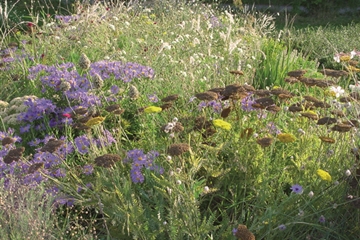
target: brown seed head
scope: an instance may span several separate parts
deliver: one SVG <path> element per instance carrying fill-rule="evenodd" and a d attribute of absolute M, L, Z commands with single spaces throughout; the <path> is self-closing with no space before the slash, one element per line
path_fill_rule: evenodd
<path fill-rule="evenodd" d="M 195 97 L 199 99 L 199 100 L 210 101 L 218 99 L 218 94 L 214 92 L 210 91 L 206 91 L 208 92 L 199 93 L 195 94 Z"/>
<path fill-rule="evenodd" d="M 332 114 L 339 117 L 344 117 L 345 115 L 346 114 L 342 111 L 338 109 L 335 109 L 331 111 Z"/>
<path fill-rule="evenodd" d="M 172 130 L 174 132 L 182 132 L 184 129 L 183 125 L 179 122 L 176 122 L 176 123 Z"/>
<path fill-rule="evenodd" d="M 34 163 L 36 164 L 32 164 L 29 168 L 27 173 L 30 174 L 34 173 L 35 172 L 44 166 L 44 163 Z"/>
<path fill-rule="evenodd" d="M 257 139 L 257 141 L 256 141 L 259 145 L 263 147 L 267 147 L 271 145 L 273 141 L 273 138 L 269 137 L 265 137 L 263 138 Z"/>
<path fill-rule="evenodd" d="M 102 167 L 109 168 L 115 164 L 117 162 L 121 160 L 121 157 L 119 155 L 115 154 L 105 154 L 101 156 L 95 158 L 95 164 L 98 166 Z"/>
<path fill-rule="evenodd" d="M 300 114 L 303 116 L 313 120 L 318 120 L 319 118 L 317 114 L 312 112 L 301 112 Z"/>
<path fill-rule="evenodd" d="M 286 79 L 285 77 L 285 82 L 292 84 L 299 82 L 300 81 L 296 78 L 292 77 L 287 77 Z"/>
<path fill-rule="evenodd" d="M 275 112 L 279 112 L 281 109 L 281 108 L 275 105 L 272 105 L 265 108 L 267 111 Z"/>
<path fill-rule="evenodd" d="M 167 102 L 160 106 L 162 109 L 162 111 L 164 111 L 171 108 L 173 105 L 173 103 L 171 102 Z"/>
<path fill-rule="evenodd" d="M 74 110 L 74 112 L 75 114 L 82 115 L 86 114 L 88 111 L 88 109 L 83 107 L 80 107 Z"/>
<path fill-rule="evenodd" d="M 162 102 L 172 102 L 177 100 L 179 96 L 178 94 L 172 94 L 174 95 L 170 95 L 166 97 L 161 99 Z"/>
<path fill-rule="evenodd" d="M 11 144 L 15 142 L 15 139 L 10 137 L 4 137 L 2 141 L 2 146 L 10 145 Z"/>
<path fill-rule="evenodd" d="M 178 144 L 174 144 L 170 145 L 169 150 L 168 148 L 168 152 L 170 156 L 178 156 L 190 150 L 190 146 L 188 144 L 184 143 L 180 143 Z"/>
<path fill-rule="evenodd" d="M 323 142 L 332 144 L 335 143 L 335 139 L 328 137 L 323 136 L 319 136 L 319 137 L 321 140 Z"/>
<path fill-rule="evenodd" d="M 243 71 L 237 70 L 231 70 L 228 72 L 234 75 L 244 75 Z"/>
<path fill-rule="evenodd" d="M 265 97 L 270 96 L 271 93 L 270 90 L 256 90 L 254 93 L 255 95 L 261 97 Z"/>
<path fill-rule="evenodd" d="M 293 70 L 295 71 L 291 71 L 286 74 L 291 77 L 298 78 L 298 79 L 302 77 L 306 72 L 306 70 Z"/>
<path fill-rule="evenodd" d="M 53 153 L 54 152 L 60 148 L 64 143 L 65 142 L 61 140 L 51 139 L 40 149 L 40 151 L 45 152 Z"/>
<path fill-rule="evenodd" d="M 323 125 L 327 124 L 325 125 L 333 124 L 337 122 L 337 119 L 329 117 L 322 117 L 324 118 L 320 118 L 317 123 L 317 125 Z"/>
<path fill-rule="evenodd" d="M 7 164 L 9 164 L 13 162 L 13 161 L 17 161 L 21 158 L 23 153 L 25 150 L 25 148 L 24 147 L 20 147 L 18 148 L 9 150 L 9 152 L 4 156 L 3 161 Z"/>
<path fill-rule="evenodd" d="M 110 105 L 106 107 L 105 108 L 106 111 L 109 112 L 114 112 L 116 110 L 120 109 L 120 105 L 118 104 L 113 104 L 111 105 Z"/>
<path fill-rule="evenodd" d="M 235 237 L 241 240 L 255 240 L 255 237 L 253 233 L 249 230 L 247 228 L 245 225 L 239 224 L 237 228 L 237 230 L 235 234 Z"/>
<path fill-rule="evenodd" d="M 352 126 L 347 124 L 338 124 L 334 125 L 331 129 L 333 131 L 343 132 L 347 132 L 351 130 Z"/>
<path fill-rule="evenodd" d="M 322 101 L 312 96 L 304 96 L 303 98 L 307 101 L 315 103 L 317 102 L 321 102 Z"/>

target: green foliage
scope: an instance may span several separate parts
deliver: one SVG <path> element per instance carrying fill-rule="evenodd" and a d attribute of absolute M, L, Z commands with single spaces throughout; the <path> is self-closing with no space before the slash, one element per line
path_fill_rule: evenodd
<path fill-rule="evenodd" d="M 316 61 L 309 61 L 303 58 L 298 51 L 290 49 L 280 42 L 270 39 L 265 39 L 262 43 L 260 49 L 261 54 L 256 57 L 259 58 L 256 68 L 256 72 L 254 80 L 253 85 L 258 88 L 263 88 L 271 86 L 279 86 L 284 87 L 285 83 L 284 79 L 289 71 L 300 69 L 307 69 L 311 71 L 316 71 L 317 67 Z"/>

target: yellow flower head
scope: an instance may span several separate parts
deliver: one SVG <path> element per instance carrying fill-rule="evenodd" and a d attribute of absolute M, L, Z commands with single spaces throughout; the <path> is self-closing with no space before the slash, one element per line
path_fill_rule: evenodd
<path fill-rule="evenodd" d="M 105 119 L 105 117 L 94 117 L 96 118 L 92 118 L 85 123 L 85 125 L 89 127 L 102 123 Z"/>
<path fill-rule="evenodd" d="M 340 61 L 345 62 L 349 61 L 351 58 L 351 56 L 347 55 L 343 55 L 345 56 L 340 56 Z"/>
<path fill-rule="evenodd" d="M 327 172 L 321 169 L 318 169 L 317 171 L 317 175 L 320 176 L 321 179 L 327 181 L 331 182 L 332 180 L 332 179 L 331 175 Z"/>
<path fill-rule="evenodd" d="M 231 124 L 227 122 L 220 119 L 217 119 L 213 120 L 214 127 L 215 126 L 226 130 L 230 130 L 231 128 Z"/>
<path fill-rule="evenodd" d="M 277 137 L 279 140 L 280 141 L 284 143 L 288 143 L 293 142 L 297 139 L 296 138 L 294 135 L 287 133 L 281 133 L 277 135 Z"/>
<path fill-rule="evenodd" d="M 151 106 L 144 109 L 145 114 L 146 113 L 157 113 L 162 111 L 162 108 L 161 107 Z"/>

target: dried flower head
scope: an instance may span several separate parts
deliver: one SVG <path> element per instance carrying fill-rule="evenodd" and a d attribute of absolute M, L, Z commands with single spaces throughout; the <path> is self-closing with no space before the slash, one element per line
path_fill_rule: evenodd
<path fill-rule="evenodd" d="M 65 142 L 61 140 L 57 140 L 52 138 L 53 139 L 51 139 L 40 149 L 41 150 L 39 151 L 52 153 L 58 150 L 64 143 Z"/>
<path fill-rule="evenodd" d="M 183 125 L 179 122 L 176 122 L 176 123 L 172 130 L 174 132 L 182 132 L 184 129 Z"/>
<path fill-rule="evenodd" d="M 162 102 L 172 102 L 178 99 L 179 95 L 177 94 L 172 94 L 174 95 L 170 95 L 166 97 L 161 99 Z"/>
<path fill-rule="evenodd" d="M 10 137 L 4 137 L 2 140 L 2 146 L 10 145 L 11 144 L 15 142 L 15 139 Z"/>
<path fill-rule="evenodd" d="M 167 102 L 165 103 L 160 106 L 163 111 L 170 109 L 173 105 L 173 103 L 171 102 Z"/>
<path fill-rule="evenodd" d="M 270 96 L 271 93 L 270 90 L 267 90 L 263 89 L 261 90 L 257 90 L 253 93 L 257 96 L 262 97 L 266 97 Z"/>
<path fill-rule="evenodd" d="M 93 88 L 96 89 L 101 89 L 103 87 L 104 83 L 103 79 L 102 78 L 99 74 L 95 73 L 92 79 L 93 81 Z"/>
<path fill-rule="evenodd" d="M 88 57 L 87 57 L 85 53 L 82 53 L 79 60 L 79 65 L 82 69 L 86 70 L 90 68 L 91 64 L 91 62 Z"/>
<path fill-rule="evenodd" d="M 139 98 L 140 96 L 140 94 L 137 88 L 133 85 L 131 85 L 128 92 L 128 96 L 129 96 L 131 100 L 135 100 Z"/>
<path fill-rule="evenodd" d="M 317 125 L 325 125 L 325 124 L 327 125 L 337 123 L 337 119 L 329 117 L 322 117 L 324 118 L 320 118 L 317 122 Z"/>
<path fill-rule="evenodd" d="M 324 70 L 320 70 L 320 71 L 323 75 L 335 78 L 339 78 L 343 76 L 347 76 L 349 74 L 346 71 L 340 70 L 326 69 L 322 69 Z"/>
<path fill-rule="evenodd" d="M 13 162 L 13 161 L 17 161 L 21 158 L 23 153 L 25 150 L 25 148 L 24 147 L 20 147 L 18 148 L 9 150 L 9 152 L 5 155 L 3 159 L 4 163 L 9 164 Z"/>
<path fill-rule="evenodd" d="M 302 77 L 306 72 L 306 70 L 301 70 L 302 69 L 298 70 L 294 70 L 287 73 L 288 76 L 293 77 L 298 79 Z"/>
<path fill-rule="evenodd" d="M 98 166 L 102 167 L 109 168 L 115 164 L 117 162 L 121 160 L 121 157 L 119 155 L 115 154 L 105 154 L 101 156 L 95 158 L 95 164 Z"/>
<path fill-rule="evenodd" d="M 319 137 L 321 140 L 323 142 L 332 144 L 335 143 L 335 139 L 328 137 L 323 136 L 319 136 Z"/>
<path fill-rule="evenodd" d="M 255 240 L 255 235 L 249 230 L 248 230 L 246 226 L 242 224 L 239 224 L 237 228 L 235 233 L 235 237 L 242 240 Z"/>
<path fill-rule="evenodd" d="M 253 104 L 253 107 L 260 108 L 265 108 L 275 104 L 275 102 L 272 98 L 268 97 L 265 97 L 257 99 L 255 101 L 256 104 Z"/>
<path fill-rule="evenodd" d="M 206 91 L 206 92 L 195 94 L 196 98 L 200 99 L 198 100 L 203 100 L 208 101 L 217 100 L 218 98 L 218 94 L 214 92 L 210 91 Z"/>
<path fill-rule="evenodd" d="M 78 108 L 74 110 L 74 113 L 78 115 L 83 115 L 87 113 L 88 111 L 88 109 L 83 107 L 78 107 Z"/>
<path fill-rule="evenodd" d="M 353 125 L 343 124 L 338 124 L 334 125 L 331 129 L 333 131 L 343 132 L 347 132 L 351 130 L 352 126 Z"/>
<path fill-rule="evenodd" d="M 275 105 L 272 105 L 265 108 L 267 111 L 275 112 L 279 112 L 281 109 L 281 108 Z"/>
<path fill-rule="evenodd" d="M 41 168 L 43 168 L 44 164 L 45 163 L 34 163 L 36 164 L 32 164 L 29 168 L 27 173 L 30 174 L 31 174 L 37 171 Z"/>
<path fill-rule="evenodd" d="M 120 105 L 118 104 L 114 104 L 110 105 L 106 107 L 105 108 L 106 111 L 112 113 L 110 112 L 115 112 L 113 111 L 120 109 Z"/>
<path fill-rule="evenodd" d="M 178 156 L 190 150 L 190 145 L 185 143 L 180 143 L 178 144 L 174 144 L 170 145 L 169 149 L 168 150 L 168 154 L 171 156 Z"/>
<path fill-rule="evenodd" d="M 319 119 L 318 115 L 314 112 L 312 111 L 308 111 L 306 112 L 302 112 L 300 113 L 301 115 L 310 119 L 317 120 Z"/>
<path fill-rule="evenodd" d="M 273 138 L 269 137 L 265 137 L 263 138 L 257 139 L 257 141 L 256 141 L 259 145 L 263 147 L 267 147 L 271 145 L 273 141 Z"/>
<path fill-rule="evenodd" d="M 245 89 L 244 87 L 239 84 L 235 83 L 236 84 L 233 84 L 226 86 L 222 94 L 224 96 L 223 100 L 225 100 L 229 98 L 236 99 L 240 99 L 244 98 L 249 95 L 248 94 Z"/>
<path fill-rule="evenodd" d="M 69 82 L 65 81 L 61 81 L 60 85 L 59 86 L 60 90 L 64 92 L 70 90 L 71 88 L 71 84 Z"/>
<path fill-rule="evenodd" d="M 297 78 L 293 77 L 286 77 L 285 79 L 285 83 L 286 82 L 290 84 L 293 84 L 299 82 L 299 80 Z"/>
<path fill-rule="evenodd" d="M 221 113 L 221 117 L 223 118 L 227 118 L 231 112 L 232 108 L 230 107 L 226 107 L 228 108 L 224 108 Z"/>

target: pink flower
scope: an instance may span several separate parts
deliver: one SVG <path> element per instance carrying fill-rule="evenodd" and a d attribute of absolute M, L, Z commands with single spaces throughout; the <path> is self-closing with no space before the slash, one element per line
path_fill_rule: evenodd
<path fill-rule="evenodd" d="M 71 114 L 67 113 L 62 114 L 62 116 L 66 118 L 71 118 Z"/>

